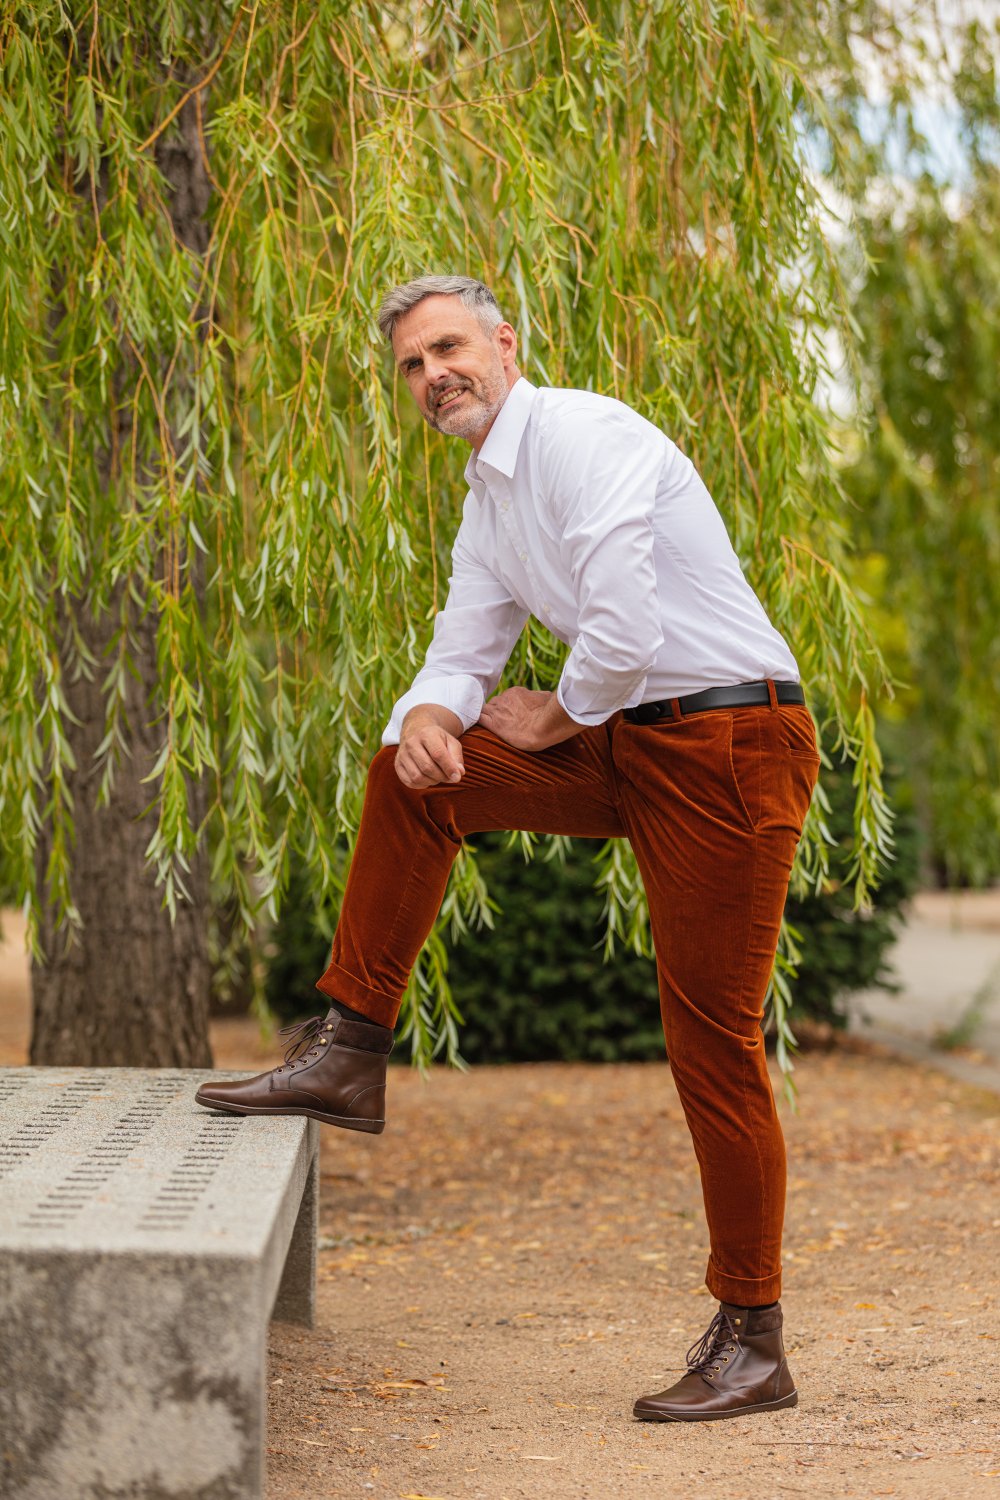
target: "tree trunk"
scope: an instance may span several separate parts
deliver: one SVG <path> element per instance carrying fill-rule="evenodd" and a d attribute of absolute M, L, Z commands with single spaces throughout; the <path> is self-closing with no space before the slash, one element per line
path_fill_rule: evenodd
<path fill-rule="evenodd" d="M 97 808 L 94 753 L 105 731 L 101 671 L 66 682 L 66 695 L 73 718 L 66 728 L 77 766 L 68 779 L 74 807 L 75 837 L 71 878 L 72 896 L 82 922 L 82 932 L 72 941 L 56 929 L 52 905 L 43 904 L 40 934 L 47 962 L 32 964 L 33 1026 L 30 1061 L 57 1065 L 212 1066 L 208 1040 L 209 964 L 206 939 L 208 856 L 201 851 L 184 879 L 193 903 L 179 903 L 173 925 L 143 855 L 156 815 L 142 816 L 151 799 L 154 784 L 142 782 L 152 768 L 163 727 L 150 725 L 160 711 L 155 695 L 155 617 L 149 614 L 134 627 L 136 680 L 130 676 L 127 698 L 129 756 L 118 765 L 108 806 Z M 109 613 L 95 622 L 87 605 L 71 601 L 76 628 L 99 662 L 114 632 L 117 620 Z M 46 823 L 35 854 L 41 889 L 51 844 L 51 827 Z"/>
<path fill-rule="evenodd" d="M 155 794 L 155 783 L 142 781 L 151 771 L 163 732 L 157 685 L 154 614 L 138 619 L 134 601 L 127 599 L 135 676 L 129 676 L 126 705 L 128 754 L 117 765 L 109 805 L 98 809 L 94 754 L 104 734 L 104 654 L 120 623 L 123 595 L 118 593 L 112 610 L 95 620 L 87 599 L 59 599 L 60 657 L 71 716 L 64 727 L 77 766 L 67 775 L 74 808 L 75 836 L 71 876 L 72 897 L 83 926 L 78 935 L 58 930 L 47 895 L 46 869 L 52 845 L 52 826 L 46 819 L 37 844 L 36 869 L 42 908 L 40 935 L 46 961 L 32 964 L 33 1020 L 30 1062 L 51 1065 L 211 1066 L 208 1019 L 211 972 L 207 946 L 209 867 L 207 850 L 198 851 L 184 877 L 191 904 L 179 900 L 173 924 L 143 854 L 154 827 L 155 812 L 142 816 Z M 175 234 L 188 246 L 202 254 L 209 240 L 205 213 L 210 192 L 198 138 L 195 105 L 191 100 L 180 113 L 169 144 L 158 142 L 157 161 L 172 187 L 170 204 Z M 129 451 L 129 403 L 115 401 L 110 419 L 120 423 L 116 445 L 102 433 L 106 454 Z M 90 680 L 76 669 L 77 653 L 70 648 L 74 631 L 99 664 Z M 197 827 L 203 814 L 204 794 L 199 786 L 191 786 L 192 814 Z"/>

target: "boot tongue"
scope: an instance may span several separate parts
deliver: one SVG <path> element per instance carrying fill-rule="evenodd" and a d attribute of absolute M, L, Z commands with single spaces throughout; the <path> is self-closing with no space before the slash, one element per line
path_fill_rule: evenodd
<path fill-rule="evenodd" d="M 735 1309 L 735 1317 L 731 1304 L 722 1303 L 702 1337 L 687 1351 L 686 1362 L 690 1374 L 704 1374 L 724 1347 L 734 1336 L 738 1339 L 745 1326 L 745 1309 Z"/>
<path fill-rule="evenodd" d="M 284 1066 L 292 1066 L 303 1059 L 315 1045 L 324 1024 L 321 1017 L 316 1016 L 280 1029 L 278 1035 L 288 1036 L 290 1040 L 285 1055 Z"/>

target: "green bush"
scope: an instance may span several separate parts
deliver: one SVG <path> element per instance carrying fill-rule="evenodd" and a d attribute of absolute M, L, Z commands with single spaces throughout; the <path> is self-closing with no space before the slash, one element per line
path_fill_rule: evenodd
<path fill-rule="evenodd" d="M 495 928 L 476 931 L 451 950 L 448 975 L 462 1021 L 460 1051 L 470 1061 L 590 1060 L 603 1061 L 658 1058 L 664 1055 L 655 963 L 649 959 L 620 951 L 605 963 L 602 915 L 605 898 L 594 889 L 596 841 L 575 840 L 564 863 L 538 855 L 527 864 L 519 852 L 506 848 L 507 834 L 474 836 L 477 861 L 492 899 L 500 906 Z"/>
<path fill-rule="evenodd" d="M 565 863 L 538 855 L 529 863 L 510 847 L 507 834 L 481 834 L 469 839 L 490 894 L 500 908 L 494 929 L 481 928 L 450 951 L 449 977 L 462 1021 L 459 1050 L 468 1061 L 589 1060 L 602 1061 L 658 1058 L 664 1055 L 655 964 L 621 949 L 606 963 L 603 958 L 603 895 L 594 889 L 596 842 L 575 841 Z M 853 794 L 849 767 L 823 775 L 831 807 L 830 828 L 839 845 L 831 852 L 832 890 L 821 896 L 789 899 L 785 914 L 803 949 L 790 1024 L 804 1016 L 840 1027 L 846 1022 L 838 1001 L 848 990 L 887 983 L 886 958 L 916 878 L 915 836 L 906 809 L 897 814 L 897 861 L 887 869 L 870 915 L 853 913 L 848 872 Z M 326 966 L 332 922 L 323 921 L 297 873 L 266 951 L 268 956 L 267 999 L 284 1020 L 305 1014 L 316 980 Z"/>

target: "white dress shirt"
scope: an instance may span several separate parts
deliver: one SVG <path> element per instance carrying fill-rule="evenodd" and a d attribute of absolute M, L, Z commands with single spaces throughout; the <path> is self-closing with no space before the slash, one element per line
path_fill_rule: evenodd
<path fill-rule="evenodd" d="M 477 722 L 531 613 L 571 649 L 556 690 L 564 711 L 584 727 L 601 723 L 619 708 L 764 677 L 799 681 L 796 661 L 746 580 L 715 504 L 691 462 L 661 431 L 624 403 L 583 390 L 537 387 L 522 376 L 514 383 L 478 454 L 472 451 L 464 474 L 470 488 L 453 548 L 449 595 L 434 621 L 433 639 L 411 687 L 395 704 L 381 743 L 398 744 L 404 715 L 417 704 L 436 703 L 456 713 L 465 730 Z"/>

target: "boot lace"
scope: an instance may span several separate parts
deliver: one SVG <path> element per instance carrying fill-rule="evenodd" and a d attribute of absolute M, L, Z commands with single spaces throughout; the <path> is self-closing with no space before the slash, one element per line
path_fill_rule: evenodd
<path fill-rule="evenodd" d="M 333 1030 L 332 1025 L 326 1024 L 326 1016 L 315 1016 L 304 1021 L 279 1029 L 278 1035 L 287 1035 L 291 1038 L 285 1054 L 284 1064 L 274 1071 L 281 1072 L 286 1067 L 294 1066 L 295 1061 L 304 1060 L 305 1055 L 316 1056 L 320 1054 L 320 1032 Z"/>
<path fill-rule="evenodd" d="M 716 1371 L 722 1367 L 715 1362 L 736 1351 L 737 1332 L 731 1315 L 720 1307 L 705 1333 L 687 1352 L 686 1360 L 689 1374 L 705 1374 L 713 1366 Z"/>

